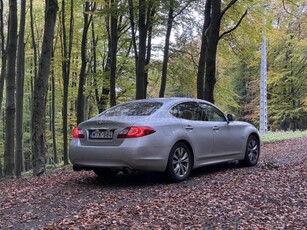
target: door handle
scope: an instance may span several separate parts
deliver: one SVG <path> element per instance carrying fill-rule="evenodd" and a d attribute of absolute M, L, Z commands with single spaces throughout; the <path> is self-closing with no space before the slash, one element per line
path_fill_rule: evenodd
<path fill-rule="evenodd" d="M 190 131 L 194 129 L 192 126 L 189 125 L 184 128 L 189 131 Z"/>
<path fill-rule="evenodd" d="M 215 126 L 211 129 L 215 131 L 219 130 L 219 127 L 218 126 Z"/>

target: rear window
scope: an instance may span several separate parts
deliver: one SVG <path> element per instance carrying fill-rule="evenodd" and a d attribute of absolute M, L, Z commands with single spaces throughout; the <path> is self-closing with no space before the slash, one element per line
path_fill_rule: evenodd
<path fill-rule="evenodd" d="M 130 102 L 122 104 L 111 108 L 102 113 L 101 116 L 148 116 L 152 114 L 156 111 L 161 107 L 163 103 L 161 102 Z"/>

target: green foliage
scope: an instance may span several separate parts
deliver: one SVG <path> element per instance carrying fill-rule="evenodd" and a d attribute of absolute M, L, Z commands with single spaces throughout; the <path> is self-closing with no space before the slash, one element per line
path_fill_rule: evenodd
<path fill-rule="evenodd" d="M 271 142 L 280 141 L 297 138 L 303 137 L 307 137 L 307 130 L 303 131 L 282 131 L 272 132 L 268 132 L 262 135 L 261 136 L 261 140 L 264 142 Z"/>
<path fill-rule="evenodd" d="M 300 12 L 300 8 L 292 8 L 293 12 L 298 16 L 294 17 L 290 13 L 281 12 L 277 12 L 280 18 L 275 27 L 268 35 L 270 43 L 269 44 L 269 78 L 268 82 L 269 96 L 269 109 L 272 129 L 294 130 L 299 129 L 306 129 L 307 125 L 306 121 L 307 111 L 306 103 L 307 97 L 307 60 L 306 56 L 307 50 L 307 38 L 302 36 L 302 34 L 306 33 L 306 27 L 301 27 L 307 23 L 301 20 L 306 17 L 304 13 Z"/>
<path fill-rule="evenodd" d="M 290 11 L 286 12 L 281 2 L 272 2 L 266 9 L 266 14 L 263 8 L 263 2 L 254 1 L 255 5 L 249 9 L 249 13 L 246 19 L 242 21 L 242 25 L 229 35 L 226 36 L 220 45 L 220 55 L 225 59 L 222 74 L 232 77 L 232 83 L 237 94 L 236 101 L 240 106 L 237 111 L 238 117 L 250 122 L 257 126 L 259 118 L 259 97 L 260 65 L 260 45 L 263 33 L 266 33 L 268 41 L 267 47 L 268 55 L 268 108 L 269 128 L 273 130 L 278 129 L 306 129 L 307 125 L 306 116 L 306 102 L 307 98 L 306 77 L 307 62 L 306 57 L 307 49 L 306 32 L 306 20 L 302 20 L 306 17 L 302 8 L 298 2 L 284 6 Z M 244 5 L 235 5 L 239 7 L 235 10 L 239 9 Z M 258 24 L 254 23 L 257 20 Z"/>

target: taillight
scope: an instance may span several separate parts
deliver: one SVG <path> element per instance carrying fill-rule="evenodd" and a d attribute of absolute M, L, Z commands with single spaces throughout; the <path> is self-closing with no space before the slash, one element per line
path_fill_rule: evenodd
<path fill-rule="evenodd" d="M 152 128 L 147 126 L 129 126 L 131 127 L 127 127 L 118 133 L 117 138 L 133 138 L 142 137 L 153 133 L 157 131 Z"/>
<path fill-rule="evenodd" d="M 75 138 L 84 138 L 84 135 L 82 129 L 79 127 L 77 127 L 73 129 L 72 132 L 72 136 Z"/>

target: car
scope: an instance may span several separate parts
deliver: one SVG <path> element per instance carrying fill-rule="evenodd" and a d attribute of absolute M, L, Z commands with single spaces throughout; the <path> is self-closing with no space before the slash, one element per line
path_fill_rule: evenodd
<path fill-rule="evenodd" d="M 175 182 L 180 182 L 186 180 L 193 169 L 208 165 L 234 161 L 238 161 L 246 166 L 253 166 L 257 164 L 260 153 L 260 138 L 258 130 L 252 125 L 246 122 L 236 121 L 234 114 L 226 114 L 213 104 L 204 100 L 189 98 L 151 98 L 132 101 L 117 105 L 84 122 L 80 123 L 72 132 L 72 138 L 69 150 L 69 157 L 75 171 L 86 170 L 93 170 L 99 177 L 108 176 L 120 172 L 147 171 L 166 172 L 170 179 Z"/>

